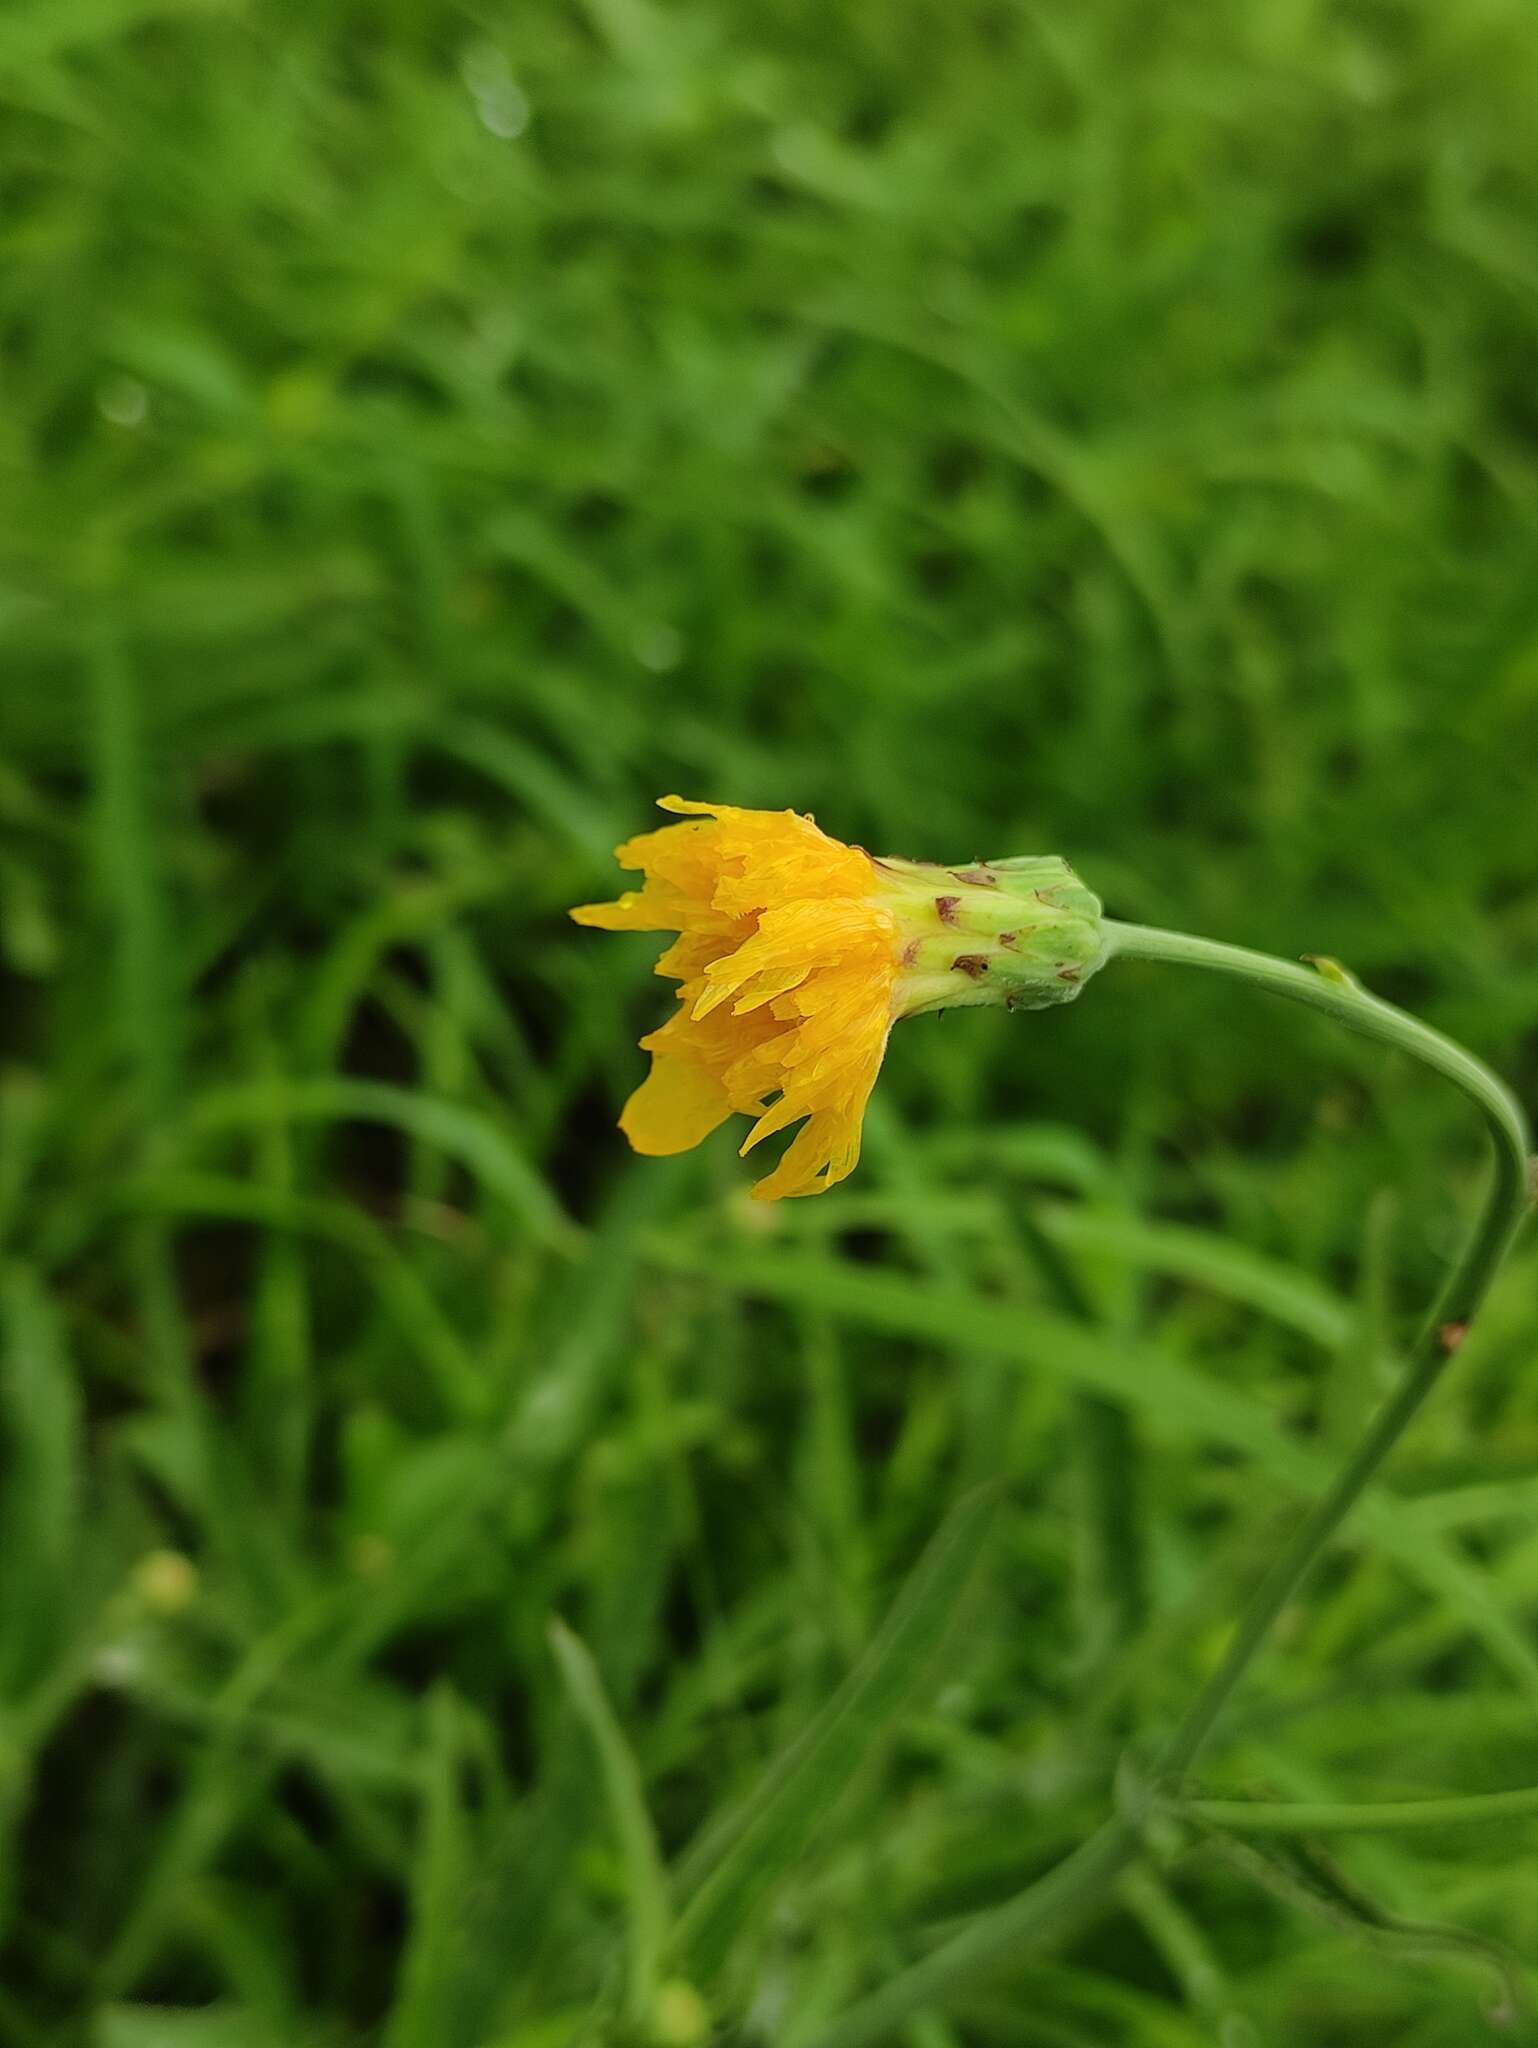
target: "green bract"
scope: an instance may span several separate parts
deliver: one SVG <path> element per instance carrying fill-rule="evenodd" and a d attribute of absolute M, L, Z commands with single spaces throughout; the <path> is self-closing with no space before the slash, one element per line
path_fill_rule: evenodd
<path fill-rule="evenodd" d="M 997 1004 L 1014 1009 L 1038 1009 L 1072 1000 L 1108 957 L 1100 900 L 1082 883 L 1067 862 L 1057 856 L 1026 856 L 955 866 L 882 857 L 876 860 L 879 898 L 897 918 L 904 942 L 895 997 L 897 1015 L 905 1017 L 962 1005 Z"/>

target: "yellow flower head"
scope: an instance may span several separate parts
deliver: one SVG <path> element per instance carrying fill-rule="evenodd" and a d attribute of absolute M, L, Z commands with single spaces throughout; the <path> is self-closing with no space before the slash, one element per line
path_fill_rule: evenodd
<path fill-rule="evenodd" d="M 679 934 L 655 969 L 681 982 L 678 1011 L 640 1043 L 652 1053 L 652 1072 L 627 1102 L 620 1125 L 638 1153 L 665 1154 L 692 1148 L 734 1112 L 755 1118 L 741 1151 L 803 1119 L 803 1128 L 753 1194 L 761 1200 L 823 1192 L 847 1176 L 858 1160 L 863 1114 L 895 1020 L 923 1011 L 989 1001 L 1027 1008 L 1068 1000 L 1105 957 L 1097 901 L 1059 860 L 1046 858 L 951 867 L 903 860 L 878 860 L 823 833 L 809 816 L 692 802 L 670 795 L 659 806 L 688 818 L 620 845 L 620 866 L 645 872 L 645 887 L 570 913 L 577 922 L 613 930 L 671 930 Z"/>

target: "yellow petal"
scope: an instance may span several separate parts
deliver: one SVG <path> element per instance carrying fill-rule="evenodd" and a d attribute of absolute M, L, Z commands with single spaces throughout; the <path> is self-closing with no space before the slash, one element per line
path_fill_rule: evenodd
<path fill-rule="evenodd" d="M 732 950 L 733 937 L 709 932 L 685 932 L 664 951 L 653 968 L 656 974 L 688 982 L 702 975 L 706 967 L 725 950 Z"/>
<path fill-rule="evenodd" d="M 660 805 L 682 821 L 628 841 L 618 850 L 621 864 L 643 870 L 646 884 L 609 904 L 585 905 L 572 913 L 577 922 L 612 929 L 668 929 L 680 935 L 659 960 L 657 971 L 682 983 L 676 1014 L 641 1042 L 654 1055 L 651 1075 L 627 1103 L 621 1126 L 638 1152 L 673 1153 L 693 1147 L 735 1111 L 756 1119 L 744 1149 L 804 1119 L 776 1169 L 754 1189 L 760 1200 L 820 1193 L 850 1172 L 858 1156 L 864 1108 L 884 1052 L 899 954 L 895 916 L 875 894 L 875 870 L 867 854 L 827 837 L 807 814 L 744 809 L 668 796 Z"/>
<path fill-rule="evenodd" d="M 614 902 L 580 905 L 568 912 L 576 923 L 612 930 L 661 931 L 720 930 L 724 939 L 733 930 L 730 922 L 703 902 L 666 880 L 652 876 L 639 890 L 626 890 Z"/>
<path fill-rule="evenodd" d="M 650 1076 L 630 1096 L 619 1123 L 635 1152 L 656 1156 L 686 1151 L 700 1142 L 729 1117 L 731 1110 L 723 1086 L 696 1062 L 662 1053 L 654 1054 Z"/>
<path fill-rule="evenodd" d="M 712 802 L 685 799 L 675 794 L 657 798 L 657 807 L 676 814 L 693 815 L 707 815 L 721 819 L 734 818 L 750 815 L 768 816 L 792 814 L 748 813 L 739 807 Z"/>
<path fill-rule="evenodd" d="M 616 901 L 588 904 L 572 907 L 568 913 L 571 919 L 580 925 L 612 930 L 645 929 L 641 907 L 642 891 L 627 891 Z"/>
<path fill-rule="evenodd" d="M 847 1177 L 859 1160 L 864 1097 L 855 1107 L 839 1113 L 815 1113 L 798 1134 L 773 1172 L 751 1189 L 754 1199 L 765 1201 L 820 1194 Z"/>
<path fill-rule="evenodd" d="M 809 1114 L 810 1106 L 806 1101 L 787 1092 L 760 1114 L 739 1147 L 739 1156 L 744 1156 L 765 1138 L 774 1135 Z"/>

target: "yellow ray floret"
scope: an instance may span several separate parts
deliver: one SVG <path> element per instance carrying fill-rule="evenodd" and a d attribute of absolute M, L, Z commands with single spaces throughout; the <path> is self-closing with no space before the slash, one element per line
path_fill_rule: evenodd
<path fill-rule="evenodd" d="M 689 820 L 630 840 L 616 850 L 620 865 L 645 872 L 645 885 L 613 902 L 574 909 L 576 921 L 612 930 L 672 930 L 681 934 L 658 961 L 658 972 L 681 980 L 678 1012 L 641 1042 L 652 1054 L 652 1073 L 628 1101 L 620 1123 L 636 1151 L 660 1155 L 689 1149 L 736 1111 L 755 1118 L 741 1151 L 804 1118 L 804 1126 L 774 1171 L 753 1189 L 759 1199 L 817 1193 L 846 1177 L 858 1160 L 862 1118 L 891 1027 L 899 948 L 896 917 L 876 899 L 876 867 L 867 854 L 824 835 L 808 816 L 702 804 L 668 796 L 660 806 Z"/>
<path fill-rule="evenodd" d="M 676 932 L 656 970 L 681 982 L 678 1010 L 640 1043 L 653 1054 L 650 1075 L 628 1100 L 620 1124 L 637 1152 L 662 1155 L 692 1148 L 735 1112 L 754 1118 L 741 1151 L 799 1122 L 803 1127 L 754 1194 L 762 1200 L 823 1192 L 844 1178 L 858 1161 L 863 1114 L 896 1018 L 986 1002 L 1031 1009 L 1070 1000 L 1105 956 L 1097 901 L 1063 862 L 1051 856 L 963 866 L 873 858 L 824 834 L 809 816 L 693 802 L 672 795 L 659 801 L 686 820 L 634 838 L 616 849 L 621 866 L 644 873 L 644 885 L 615 901 L 573 909 L 575 921 L 607 929 Z"/>

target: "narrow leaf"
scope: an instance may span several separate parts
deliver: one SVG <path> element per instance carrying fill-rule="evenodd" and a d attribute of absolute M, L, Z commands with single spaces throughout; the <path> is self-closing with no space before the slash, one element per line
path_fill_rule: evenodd
<path fill-rule="evenodd" d="M 640 1771 L 606 1696 L 598 1670 L 583 1642 L 554 1617 L 549 1624 L 549 1640 L 572 1701 L 592 1738 L 611 1815 L 625 1864 L 630 1907 L 630 1958 L 627 1985 L 627 2005 L 630 2019 L 644 2026 L 653 2012 L 671 1921 L 666 1878 L 646 1805 Z"/>
<path fill-rule="evenodd" d="M 460 1787 L 461 1737 L 454 1693 L 446 1684 L 436 1687 L 427 1701 L 427 1743 L 422 1765 L 422 1826 L 413 1865 L 411 1932 L 399 1973 L 397 1997 L 384 2038 L 386 2048 L 437 2048 L 436 2019 L 443 1981 L 452 1963 L 458 1907 L 469 1881 L 467 1819 Z"/>
<path fill-rule="evenodd" d="M 997 1488 L 985 1486 L 955 1507 L 919 1561 L 865 1655 L 799 1738 L 770 1767 L 742 1805 L 686 1859 L 682 1876 L 690 1897 L 679 1930 L 679 1952 L 693 1980 L 707 1982 L 766 1895 L 804 1855 L 858 1768 L 896 1721 L 934 1665 L 980 1557 L 997 1505 Z"/>
<path fill-rule="evenodd" d="M 1028 1313 L 954 1285 L 922 1282 L 892 1272 L 852 1271 L 837 1260 L 795 1252 L 739 1257 L 658 1239 L 650 1248 L 652 1261 L 666 1269 L 699 1275 L 745 1296 L 818 1309 L 852 1323 L 906 1339 L 1002 1356 L 1071 1386 L 1094 1389 L 1146 1415 L 1151 1434 L 1214 1442 L 1245 1453 L 1258 1468 L 1304 1497 L 1322 1493 L 1334 1474 L 1331 1460 L 1281 1427 L 1277 1416 L 1255 1399 L 1202 1373 L 1156 1342 L 1105 1334 L 1033 1305 Z M 1538 1653 L 1523 1631 L 1493 1599 L 1464 1560 L 1381 1485 L 1369 1491 L 1356 1510 L 1354 1523 L 1451 1611 L 1533 1698 L 1538 1698 Z"/>

